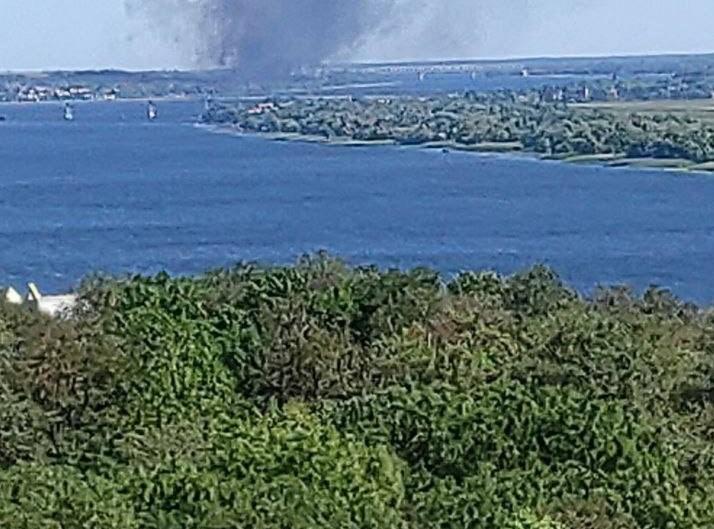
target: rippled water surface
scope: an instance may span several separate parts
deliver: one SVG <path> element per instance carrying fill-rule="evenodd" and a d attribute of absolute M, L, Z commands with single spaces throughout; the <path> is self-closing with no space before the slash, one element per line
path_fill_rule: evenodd
<path fill-rule="evenodd" d="M 492 268 L 507 273 L 542 261 L 553 266 L 572 284 L 586 291 L 599 283 L 663 284 L 690 300 L 714 302 L 714 176 L 578 166 L 523 159 L 387 147 L 358 148 L 275 142 L 210 133 L 192 126 L 201 104 L 193 102 L 162 103 L 158 123 L 146 123 L 141 102 L 77 104 L 75 122 L 64 123 L 60 105 L 2 106 L 0 113 L 8 118 L 0 124 L 0 283 L 21 286 L 31 279 L 50 292 L 70 289 L 89 271 L 192 273 L 242 260 L 291 262 L 302 253 L 325 249 L 355 262 L 403 267 L 426 264 L 448 274 L 465 268 Z"/>

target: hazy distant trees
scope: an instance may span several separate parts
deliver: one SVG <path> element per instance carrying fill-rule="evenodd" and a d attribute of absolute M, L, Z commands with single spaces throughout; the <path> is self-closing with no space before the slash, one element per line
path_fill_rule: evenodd
<path fill-rule="evenodd" d="M 240 105 L 225 105 L 210 109 L 204 116 L 205 122 L 238 125 L 246 131 L 261 133 L 273 132 L 368 141 L 390 140 L 400 144 L 410 145 L 443 142 L 466 146 L 504 143 L 517 145 L 526 150 L 548 155 L 563 157 L 578 155 L 620 155 L 629 157 L 676 158 L 702 162 L 714 159 L 714 126 L 691 116 L 684 117 L 668 114 L 627 113 L 571 107 L 561 104 L 547 104 L 505 94 L 485 96 L 467 94 L 460 96 L 446 96 L 427 98 L 294 100 L 263 109 Z"/>

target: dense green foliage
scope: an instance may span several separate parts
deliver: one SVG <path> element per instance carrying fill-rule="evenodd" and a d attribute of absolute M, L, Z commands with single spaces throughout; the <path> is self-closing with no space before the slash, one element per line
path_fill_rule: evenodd
<path fill-rule="evenodd" d="M 699 163 L 714 160 L 714 125 L 694 117 L 660 113 L 620 113 L 569 107 L 563 104 L 544 103 L 511 94 L 490 96 L 467 94 L 457 96 L 424 98 L 364 99 L 359 100 L 339 99 L 293 100 L 259 110 L 243 105 L 216 105 L 203 116 L 204 123 L 235 125 L 248 132 L 295 134 L 321 137 L 332 140 L 390 141 L 403 145 L 420 145 L 438 142 L 464 148 L 488 146 L 486 150 L 498 148 L 498 144 L 551 156 L 608 155 L 636 158 L 671 158 L 688 160 Z"/>
<path fill-rule="evenodd" d="M 512 277 L 466 273 L 446 283 L 429 270 L 381 272 L 371 268 L 353 269 L 321 255 L 287 268 L 240 267 L 195 278 L 158 277 L 91 281 L 83 289 L 83 305 L 70 320 L 50 321 L 20 309 L 0 305 L 0 522 L 8 529 L 304 528 L 649 529 L 714 527 L 714 387 L 714 316 L 654 289 L 637 298 L 625 289 L 604 290 L 587 300 L 565 287 L 551 271 L 540 267 Z"/>

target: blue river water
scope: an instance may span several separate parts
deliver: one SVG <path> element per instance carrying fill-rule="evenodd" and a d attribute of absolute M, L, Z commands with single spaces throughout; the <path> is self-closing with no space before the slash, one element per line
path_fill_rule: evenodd
<path fill-rule="evenodd" d="M 585 80 L 609 79 L 609 76 L 597 75 L 540 75 L 526 76 L 501 74 L 493 75 L 479 75 L 471 79 L 469 72 L 429 73 L 420 81 L 415 72 L 368 76 L 363 84 L 347 84 L 343 86 L 323 87 L 319 93 L 321 95 L 344 95 L 349 94 L 357 96 L 394 95 L 427 96 L 437 94 L 458 93 L 469 90 L 481 93 L 503 90 L 518 91 L 540 89 L 548 86 L 565 88 L 576 86 Z"/>
<path fill-rule="evenodd" d="M 202 106 L 197 102 L 160 103 L 158 122 L 146 122 L 143 102 L 77 104 L 75 122 L 64 122 L 58 104 L 2 105 L 0 128 L 0 285 L 12 284 L 19 288 L 32 279 L 44 290 L 57 292 L 73 288 L 87 273 L 153 273 L 164 269 L 175 274 L 194 273 L 244 260 L 289 264 L 304 253 L 325 249 L 354 263 L 371 263 L 386 267 L 430 266 L 449 274 L 465 269 L 493 269 L 507 274 L 541 262 L 552 266 L 572 285 L 587 293 L 598 284 L 628 283 L 640 289 L 652 284 L 667 286 L 688 300 L 706 303 L 714 302 L 714 176 L 571 165 L 516 158 L 387 147 L 340 147 L 245 138 L 208 132 L 192 125 Z"/>

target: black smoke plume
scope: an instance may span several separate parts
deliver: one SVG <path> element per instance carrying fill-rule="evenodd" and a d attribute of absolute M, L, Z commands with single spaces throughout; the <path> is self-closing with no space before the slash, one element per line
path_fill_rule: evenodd
<path fill-rule="evenodd" d="M 223 67 L 234 68 L 252 78 L 266 78 L 282 76 L 302 66 L 313 66 L 325 60 L 344 54 L 360 44 L 367 36 L 386 29 L 389 21 L 394 20 L 395 7 L 401 0 L 125 0 L 128 13 L 145 21 L 147 28 L 176 46 L 197 67 Z"/>

